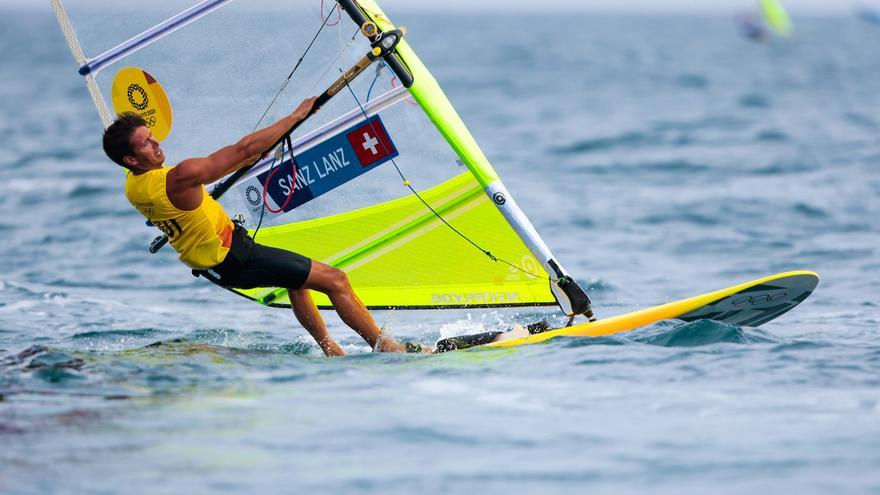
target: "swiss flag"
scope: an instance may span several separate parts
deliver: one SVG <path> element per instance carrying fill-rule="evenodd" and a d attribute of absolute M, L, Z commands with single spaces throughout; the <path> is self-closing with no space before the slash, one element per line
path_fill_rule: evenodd
<path fill-rule="evenodd" d="M 387 134 L 382 123 L 377 119 L 371 119 L 363 125 L 348 133 L 347 138 L 359 160 L 362 167 L 366 168 L 376 162 L 391 155 L 396 155 L 396 151 Z"/>

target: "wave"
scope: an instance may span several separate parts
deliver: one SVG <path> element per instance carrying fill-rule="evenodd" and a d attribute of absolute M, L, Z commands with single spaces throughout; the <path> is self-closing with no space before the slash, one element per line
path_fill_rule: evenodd
<path fill-rule="evenodd" d="M 559 147 L 552 150 L 553 152 L 563 155 L 569 155 L 608 150 L 620 147 L 631 148 L 664 144 L 662 136 L 652 135 L 642 132 L 627 132 L 620 135 L 588 139 L 582 140 L 567 146 Z"/>
<path fill-rule="evenodd" d="M 852 124 L 865 130 L 872 131 L 876 131 L 880 126 L 877 120 L 869 115 L 864 113 L 854 112 L 847 112 L 845 115 L 845 119 Z"/>
<path fill-rule="evenodd" d="M 758 132 L 753 140 L 756 142 L 762 143 L 773 142 L 786 142 L 790 140 L 789 136 L 781 130 L 775 129 L 766 129 Z"/>
<path fill-rule="evenodd" d="M 158 335 L 166 333 L 166 331 L 154 328 L 142 328 L 140 329 L 118 329 L 112 330 L 90 331 L 77 333 L 69 338 L 73 340 L 92 340 L 96 339 L 103 340 L 114 340 L 134 338 L 154 338 Z"/>
<path fill-rule="evenodd" d="M 747 331 L 739 326 L 712 320 L 700 320 L 693 322 L 678 324 L 670 328 L 655 328 L 633 335 L 633 340 L 641 343 L 666 347 L 695 347 L 726 343 L 735 344 L 764 343 L 773 342 L 773 339 L 763 332 L 754 329 Z"/>
<path fill-rule="evenodd" d="M 198 393 L 209 393 L 242 386 L 243 378 L 256 374 L 258 381 L 278 381 L 278 377 L 288 377 L 279 381 L 289 381 L 292 374 L 310 376 L 321 374 L 323 369 L 334 364 L 329 361 L 308 359 L 309 355 L 317 353 L 317 347 L 304 342 L 248 347 L 229 347 L 179 338 L 160 341 L 130 349 L 107 351 L 78 351 L 43 345 L 34 345 L 14 354 L 0 358 L 0 396 L 31 395 L 85 396 L 106 399 L 130 399 Z M 151 334 L 151 329 L 110 332 L 118 335 L 135 334 L 142 335 Z M 80 340 L 90 334 L 100 334 L 109 332 L 86 332 L 77 336 Z M 306 363 L 313 363 L 312 367 L 302 367 Z"/>
<path fill-rule="evenodd" d="M 660 174 L 675 177 L 678 181 L 682 175 L 693 175 L 708 172 L 712 170 L 710 166 L 685 159 L 674 158 L 665 160 L 649 161 L 640 161 L 632 163 L 620 162 L 607 162 L 584 164 L 573 164 L 567 165 L 568 171 L 580 173 L 585 172 L 591 175 L 621 175 L 629 177 L 640 177 Z"/>
<path fill-rule="evenodd" d="M 707 77 L 697 74 L 688 73 L 679 75 L 676 79 L 677 84 L 681 87 L 692 89 L 706 89 L 709 85 L 709 80 Z"/>
<path fill-rule="evenodd" d="M 776 345 L 770 349 L 770 353 L 784 353 L 792 351 L 815 350 L 831 347 L 831 345 L 827 343 L 808 341 L 794 341 L 790 342 L 785 342 Z"/>
<path fill-rule="evenodd" d="M 571 348 L 598 346 L 623 346 L 631 343 L 630 339 L 624 336 L 603 336 L 599 337 L 568 338 L 560 339 L 556 339 L 561 341 L 563 346 Z"/>
<path fill-rule="evenodd" d="M 793 174 L 797 174 L 814 171 L 820 169 L 820 165 L 808 159 L 800 160 L 775 161 L 765 166 L 753 170 L 752 173 L 756 175 L 767 176 L 775 176 Z"/>
<path fill-rule="evenodd" d="M 709 216 L 692 210 L 682 209 L 678 209 L 673 211 L 648 215 L 641 218 L 637 219 L 637 223 L 645 225 L 661 225 L 671 223 L 682 223 L 705 227 L 719 225 L 725 218 L 718 216 Z"/>
<path fill-rule="evenodd" d="M 769 108 L 771 105 L 771 99 L 765 95 L 758 93 L 749 93 L 741 96 L 738 100 L 739 107 L 760 109 Z"/>
<path fill-rule="evenodd" d="M 593 137 L 576 141 L 570 144 L 551 148 L 550 151 L 558 155 L 579 155 L 595 152 L 615 150 L 621 148 L 629 150 L 652 147 L 663 148 L 674 148 L 699 144 L 703 142 L 697 135 L 710 131 L 740 131 L 748 128 L 751 124 L 751 120 L 726 116 L 708 116 L 701 119 L 677 121 L 658 121 L 652 124 L 648 124 L 647 128 L 627 131 L 603 137 Z"/>
<path fill-rule="evenodd" d="M 67 195 L 67 199 L 85 199 L 112 194 L 118 194 L 117 191 L 108 187 L 91 184 L 78 184 Z"/>

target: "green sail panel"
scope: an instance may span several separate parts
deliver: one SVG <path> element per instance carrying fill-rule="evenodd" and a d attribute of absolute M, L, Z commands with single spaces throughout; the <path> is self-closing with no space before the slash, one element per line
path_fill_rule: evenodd
<path fill-rule="evenodd" d="M 361 300 L 371 309 L 402 308 L 415 309 L 554 305 L 555 300 L 549 289 L 548 275 L 490 201 L 473 175 L 467 172 L 421 193 L 422 198 L 444 219 L 480 246 L 491 246 L 493 256 L 511 262 L 516 268 L 492 259 L 449 228 L 414 195 L 353 211 L 307 221 L 261 228 L 256 239 L 262 244 L 297 252 L 345 271 Z M 235 291 L 253 300 L 274 306 L 289 306 L 286 290 L 274 288 Z M 312 291 L 315 302 L 321 308 L 331 308 L 330 301 L 322 294 Z"/>

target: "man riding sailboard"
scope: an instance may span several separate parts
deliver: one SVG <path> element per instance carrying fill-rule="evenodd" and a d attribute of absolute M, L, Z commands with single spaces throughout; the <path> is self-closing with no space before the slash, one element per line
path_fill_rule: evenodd
<path fill-rule="evenodd" d="M 165 153 L 142 118 L 132 113 L 121 114 L 103 133 L 103 149 L 110 159 L 128 170 L 125 186 L 126 198 L 147 220 L 165 233 L 181 261 L 196 272 L 208 272 L 219 284 L 230 288 L 279 287 L 287 289 L 295 317 L 316 341 L 327 356 L 340 356 L 346 354 L 331 336 L 309 292 L 314 289 L 327 295 L 340 318 L 378 352 L 433 352 L 430 348 L 411 343 L 401 344 L 380 329 L 355 292 L 343 271 L 291 251 L 265 246 L 255 242 L 244 227 L 234 223 L 224 209 L 207 191 L 206 186 L 251 163 L 298 122 L 307 117 L 315 102 L 315 97 L 303 101 L 295 111 L 274 124 L 246 136 L 234 144 L 224 147 L 205 157 L 189 158 L 172 167 L 165 167 Z M 528 330 L 518 326 L 511 332 L 492 332 L 441 340 L 436 348 L 440 352 L 524 336 L 547 327 L 530 325 Z"/>
<path fill-rule="evenodd" d="M 220 204 L 208 194 L 205 186 L 251 163 L 296 123 L 304 119 L 312 108 L 315 97 L 303 101 L 295 111 L 274 124 L 246 136 L 234 144 L 224 147 L 205 157 L 189 158 L 172 167 L 165 167 L 165 153 L 141 117 L 131 113 L 121 114 L 104 132 L 103 148 L 109 158 L 129 171 L 125 184 L 125 194 L 131 204 L 146 218 L 165 233 L 184 264 L 197 271 L 209 271 L 222 285 L 234 288 L 279 287 L 288 289 L 293 311 L 298 321 L 313 337 L 328 357 L 346 354 L 329 334 L 326 326 L 308 291 L 316 290 L 328 296 L 340 318 L 369 344 L 375 352 L 403 352 L 408 348 L 382 332 L 352 288 L 345 272 L 293 252 L 261 245 L 248 236 L 247 230 L 233 222 Z"/>

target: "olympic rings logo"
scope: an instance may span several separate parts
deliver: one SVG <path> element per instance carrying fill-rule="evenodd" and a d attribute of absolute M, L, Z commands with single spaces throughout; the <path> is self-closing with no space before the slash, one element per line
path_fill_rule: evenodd
<path fill-rule="evenodd" d="M 146 91 L 138 84 L 132 84 L 128 86 L 127 97 L 130 104 L 137 110 L 143 110 L 147 108 L 149 104 L 149 99 Z M 135 93 L 139 97 L 140 101 L 136 100 Z"/>

